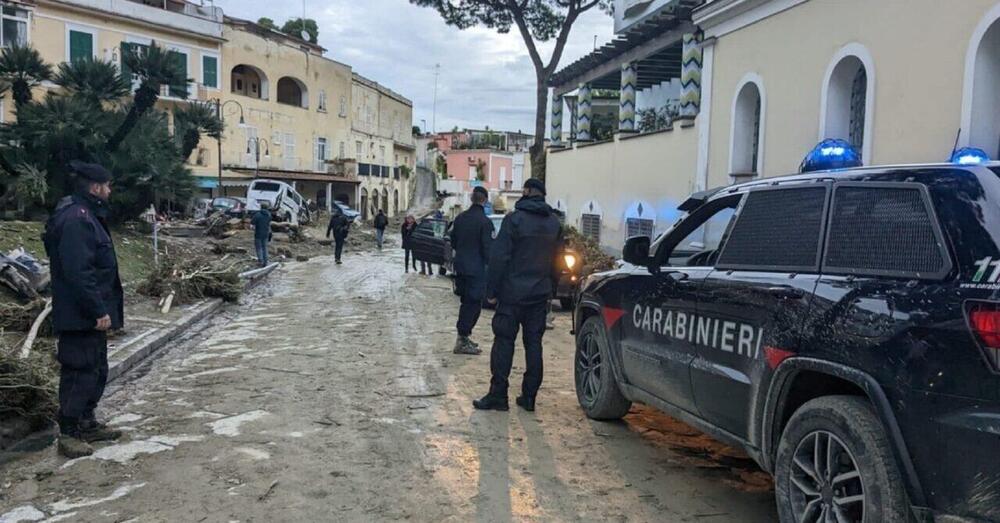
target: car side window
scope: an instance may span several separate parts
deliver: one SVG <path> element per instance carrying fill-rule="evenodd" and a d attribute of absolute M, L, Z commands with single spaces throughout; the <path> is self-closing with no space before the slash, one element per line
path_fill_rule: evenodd
<path fill-rule="evenodd" d="M 656 260 L 660 266 L 687 267 L 712 266 L 715 262 L 720 248 L 742 198 L 742 195 L 733 195 L 710 202 L 680 222 L 676 228 L 667 234 L 656 253 Z"/>

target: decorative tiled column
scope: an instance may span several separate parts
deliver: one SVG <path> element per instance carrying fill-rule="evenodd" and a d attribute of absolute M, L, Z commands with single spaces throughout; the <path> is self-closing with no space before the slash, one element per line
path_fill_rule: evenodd
<path fill-rule="evenodd" d="M 637 75 L 637 68 L 635 62 L 621 65 L 621 81 L 619 111 L 619 131 L 626 132 L 634 132 L 636 127 L 636 97 Z"/>
<path fill-rule="evenodd" d="M 680 113 L 681 118 L 694 118 L 698 114 L 701 103 L 701 72 L 703 59 L 701 45 L 702 33 L 687 33 L 683 37 L 682 62 L 681 93 L 680 100 L 681 104 Z"/>
<path fill-rule="evenodd" d="M 551 115 L 551 128 L 550 135 L 551 143 L 556 146 L 561 145 L 562 139 L 563 102 L 563 96 L 553 93 Z"/>
<path fill-rule="evenodd" d="M 577 141 L 591 141 L 592 102 L 592 93 L 589 84 L 580 84 L 578 92 L 578 108 Z"/>
<path fill-rule="evenodd" d="M 570 111 L 569 117 L 570 123 L 570 140 L 574 142 L 577 138 L 578 112 L 578 99 L 575 97 L 566 97 L 564 99 Z"/>

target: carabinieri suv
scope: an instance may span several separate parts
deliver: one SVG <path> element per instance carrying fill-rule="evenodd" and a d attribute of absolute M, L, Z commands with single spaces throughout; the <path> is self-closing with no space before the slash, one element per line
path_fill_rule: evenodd
<path fill-rule="evenodd" d="M 926 520 L 949 515 L 973 521 L 1000 521 L 1000 163 L 968 166 L 948 165 L 860 168 L 765 179 L 694 195 L 680 207 L 689 214 L 654 242 L 644 236 L 627 240 L 622 268 L 588 277 L 578 297 L 574 321 L 576 336 L 575 376 L 578 401 L 588 416 L 602 421 L 622 418 L 634 401 L 652 405 L 748 452 L 766 470 L 775 475 L 778 512 L 782 521 L 865 522 Z"/>

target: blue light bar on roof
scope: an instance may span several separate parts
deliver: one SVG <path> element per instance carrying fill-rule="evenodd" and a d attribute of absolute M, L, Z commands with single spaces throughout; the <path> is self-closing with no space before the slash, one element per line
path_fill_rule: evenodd
<path fill-rule="evenodd" d="M 982 149 L 974 147 L 965 147 L 954 151 L 949 161 L 952 163 L 960 165 L 976 165 L 986 163 L 990 161 L 988 154 Z"/>
<path fill-rule="evenodd" d="M 824 170 L 842 169 L 863 166 L 861 155 L 854 146 L 842 139 L 826 139 L 819 143 L 803 160 L 800 166 L 800 172 L 805 173 Z"/>

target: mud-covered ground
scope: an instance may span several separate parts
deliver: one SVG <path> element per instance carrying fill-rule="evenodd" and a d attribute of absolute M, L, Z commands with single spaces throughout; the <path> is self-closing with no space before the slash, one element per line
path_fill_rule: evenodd
<path fill-rule="evenodd" d="M 447 278 L 402 274 L 402 252 L 393 248 L 382 253 L 349 253 L 341 267 L 325 256 L 289 266 L 256 296 L 218 316 L 203 333 L 176 344 L 158 359 L 110 389 L 100 413 L 127 433 L 118 444 L 101 444 L 94 457 L 70 462 L 57 456 L 53 446 L 0 468 L 0 521 L 280 521 L 511 521 L 776 521 L 770 482 L 744 456 L 653 410 L 639 406 L 621 423 L 589 422 L 577 407 L 571 371 L 573 346 L 568 313 L 559 314 L 546 337 L 546 374 L 536 412 L 474 412 L 470 401 L 485 392 L 488 382 L 488 354 L 474 357 L 451 354 L 457 303 Z M 488 312 L 473 335 L 485 348 L 490 342 Z M 511 389 L 519 387 L 521 364 L 516 362 Z"/>

